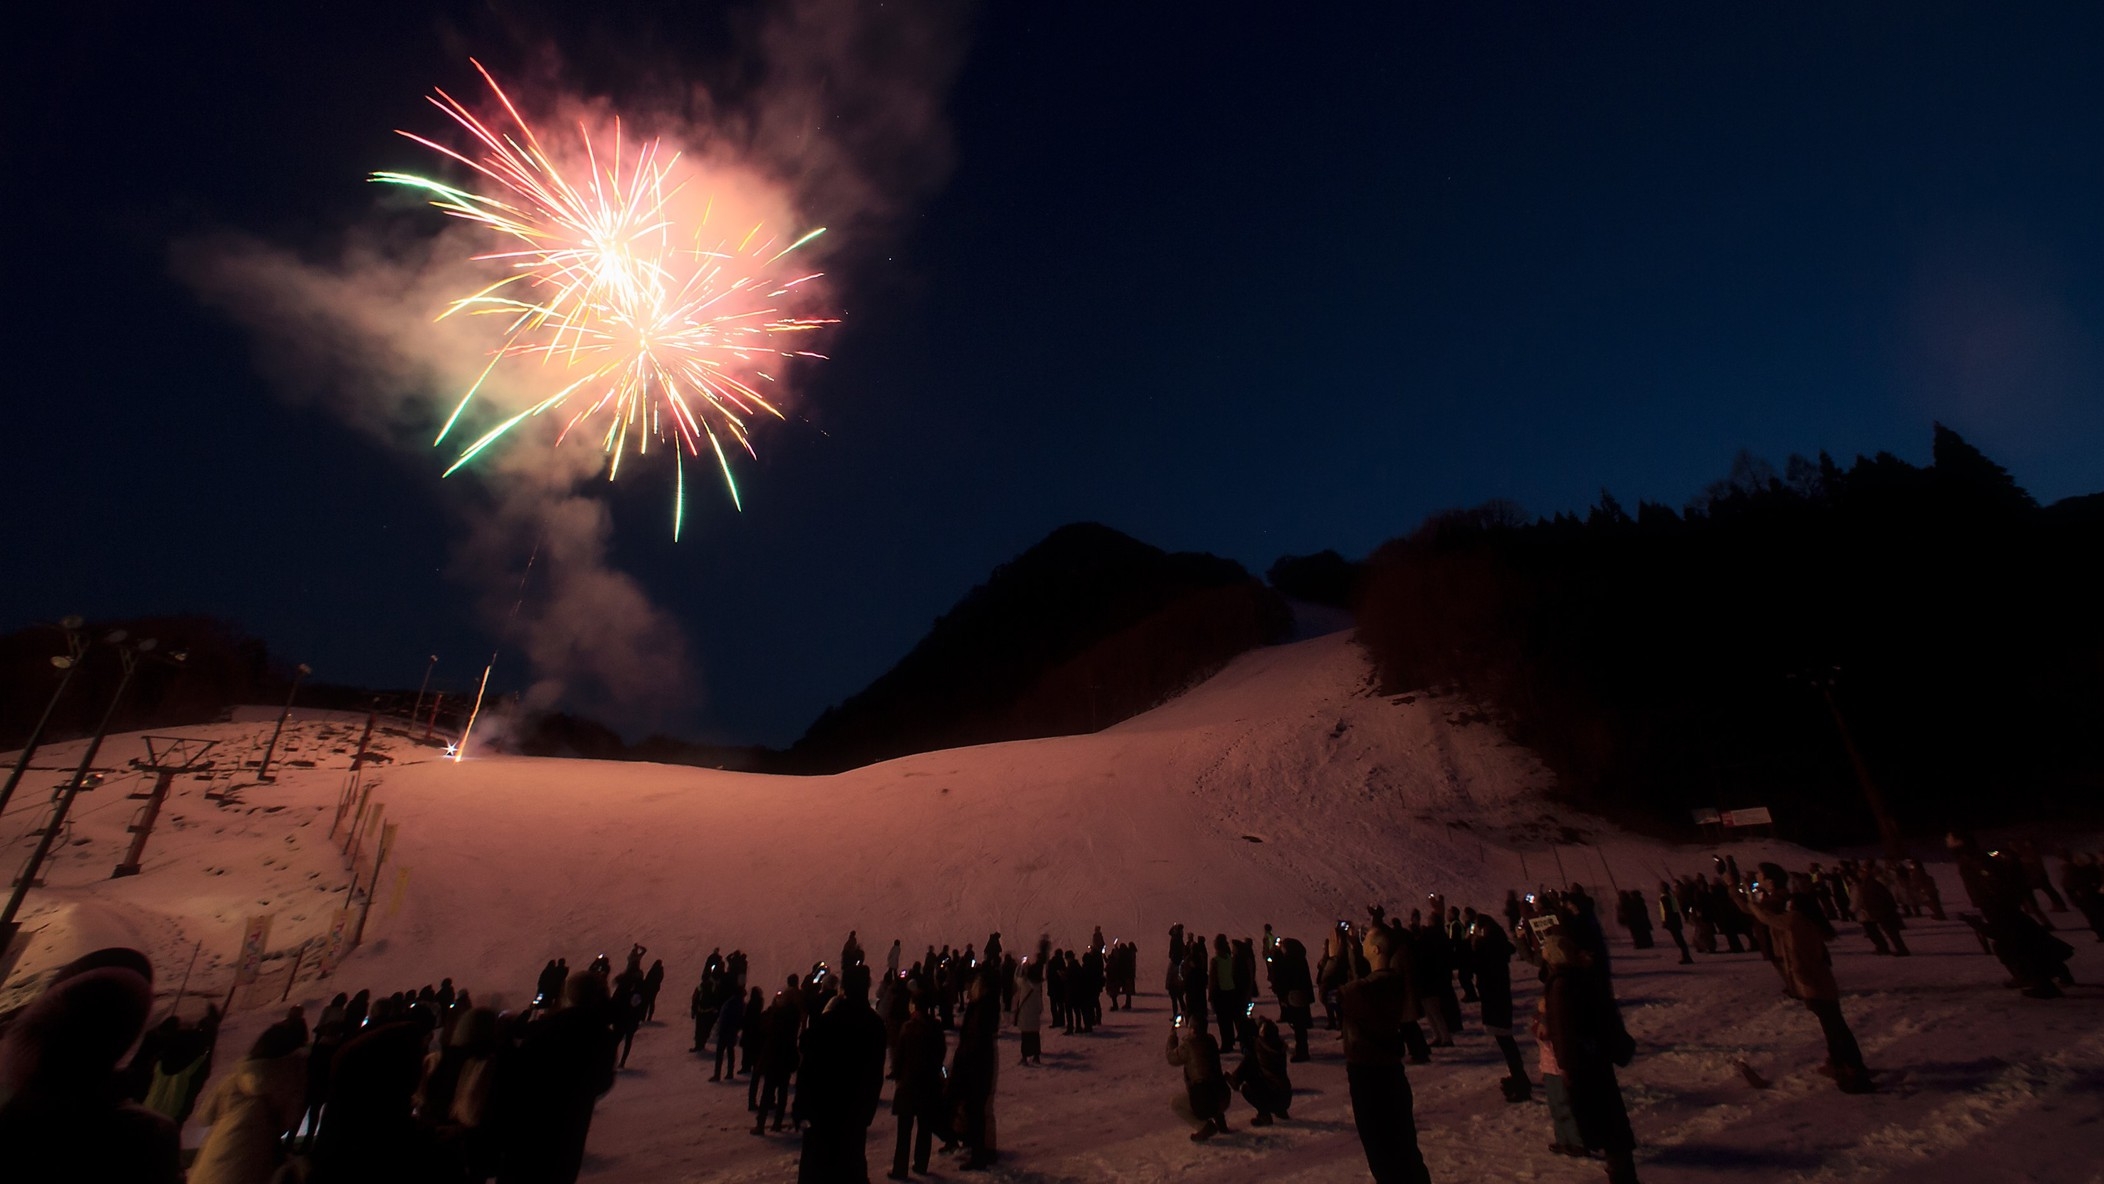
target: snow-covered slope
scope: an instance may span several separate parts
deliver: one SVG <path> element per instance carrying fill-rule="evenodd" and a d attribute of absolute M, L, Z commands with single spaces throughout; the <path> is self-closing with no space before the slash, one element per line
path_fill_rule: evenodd
<path fill-rule="evenodd" d="M 374 797 L 401 829 L 362 948 L 326 983 L 300 982 L 294 1000 L 369 985 L 387 991 L 450 976 L 485 999 L 519 1003 L 547 957 L 582 961 L 641 940 L 670 970 L 666 1002 L 596 1124 L 588 1176 L 605 1180 L 789 1179 L 794 1145 L 745 1136 L 744 1090 L 710 1085 L 686 1049 L 683 999 L 710 948 L 748 950 L 759 985 L 832 956 L 851 927 L 871 950 L 982 941 L 995 928 L 1013 945 L 1083 942 L 1092 926 L 1141 945 L 1142 1007 L 1089 1038 L 1049 1035 L 1045 1069 L 1004 1069 L 999 1106 L 1007 1172 L 1017 1179 L 1346 1180 L 1364 1178 L 1332 1037 L 1295 1077 L 1306 1090 L 1291 1124 L 1194 1148 L 1166 1105 L 1179 1081 L 1159 1056 L 1169 1017 L 1157 987 L 1167 926 L 1250 935 L 1267 922 L 1308 939 L 1375 899 L 1404 908 L 1430 890 L 1493 909 L 1509 887 L 1569 879 L 1627 886 L 1707 865 L 1708 851 L 1666 849 L 1554 809 L 1541 765 L 1457 702 L 1373 695 L 1364 656 L 1341 633 L 1251 653 L 1175 702 L 1100 733 L 924 754 L 825 778 L 778 778 L 667 766 L 495 757 L 446 762 L 438 750 L 389 735 Z M 1816 1074 L 1818 1029 L 1753 958 L 1715 959 L 1685 970 L 1656 954 L 1620 950 L 1618 968 L 1632 1026 L 1647 1052 L 1627 1076 L 1652 1179 L 1872 1179 L 1975 1157 L 1963 1179 L 2048 1178 L 2104 1148 L 2095 1126 L 2069 1128 L 2058 1152 L 2029 1139 L 1997 1160 L 1984 1151 L 2008 1134 L 2041 1132 L 2083 1096 L 2099 1065 L 2095 994 L 2048 1006 L 2014 999 L 1955 923 L 1919 932 L 1920 957 L 1870 960 L 1859 938 L 1839 952 L 1842 982 L 1879 988 L 1848 1003 L 1875 1064 L 1905 1068 L 1881 1097 L 1843 1100 Z M 24 920 L 35 934 L 9 985 L 17 996 L 49 965 L 111 940 L 143 946 L 174 980 L 201 941 L 196 983 L 223 992 L 244 915 L 275 912 L 274 949 L 321 935 L 345 887 L 345 867 L 325 836 L 358 728 L 347 720 L 296 719 L 280 754 L 312 762 L 221 807 L 202 800 L 206 782 L 180 781 L 139 877 L 109 881 L 131 806 L 123 777 L 85 797 L 70 842 Z M 1479 1034 L 1413 1077 L 1435 1179 L 1591 1179 L 1596 1170 L 1548 1155 L 1541 1107 L 1500 1104 L 1495 1053 Z M 0 823 L 0 840 L 25 830 L 57 772 L 43 771 Z M 266 721 L 190 729 L 250 756 L 270 727 Z M 1780 1081 L 1755 1094 L 1732 1067 L 1746 1056 Z M 270 1013 L 261 1007 L 237 1017 L 228 1042 L 241 1046 Z M 115 738 L 99 764 L 138 753 L 137 737 Z M 40 753 L 38 766 L 71 766 L 75 744 Z M 1804 853 L 1754 846 L 1739 854 L 1802 863 Z"/>

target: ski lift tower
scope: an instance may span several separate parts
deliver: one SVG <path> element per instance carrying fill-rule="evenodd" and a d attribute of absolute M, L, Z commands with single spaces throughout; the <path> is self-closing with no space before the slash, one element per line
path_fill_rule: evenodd
<path fill-rule="evenodd" d="M 180 775 L 203 772 L 212 768 L 216 762 L 203 758 L 219 741 L 194 738 L 147 735 L 144 739 L 149 757 L 143 762 L 135 758 L 130 762 L 135 769 L 155 775 L 152 787 L 146 791 L 132 793 L 131 797 L 144 800 L 128 829 L 133 836 L 126 857 L 112 872 L 112 879 L 138 874 L 146 845 L 174 778 Z"/>

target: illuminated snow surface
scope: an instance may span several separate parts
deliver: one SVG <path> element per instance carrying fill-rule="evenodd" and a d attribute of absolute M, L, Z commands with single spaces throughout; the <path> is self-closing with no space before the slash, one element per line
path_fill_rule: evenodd
<path fill-rule="evenodd" d="M 1293 1119 L 1259 1132 L 1238 1100 L 1233 1134 L 1196 1146 L 1170 1107 L 1181 1080 L 1160 1054 L 1170 1018 L 1160 988 L 1167 927 L 1254 936 L 1266 921 L 1314 946 L 1329 922 L 1379 900 L 1404 910 L 1430 890 L 1494 911 L 1508 888 L 1556 881 L 1550 842 L 1569 824 L 1563 872 L 1601 893 L 1607 865 L 1624 887 L 1708 866 L 1710 849 L 1642 841 L 1553 805 L 1539 762 L 1452 699 L 1374 695 L 1361 652 L 1336 634 L 1251 653 L 1174 702 L 1100 733 L 917 755 L 831 777 L 783 778 L 644 764 L 496 757 L 453 763 L 399 735 L 382 737 L 375 798 L 401 829 L 362 948 L 330 979 L 295 986 L 311 1017 L 336 990 L 389 992 L 451 977 L 483 1002 L 519 1006 L 547 958 L 564 954 L 573 967 L 641 940 L 670 972 L 658 1012 L 594 1122 L 584 1178 L 595 1181 L 793 1180 L 796 1141 L 749 1136 L 744 1085 L 712 1085 L 690 1042 L 685 1000 L 711 947 L 749 951 L 756 986 L 835 957 L 850 927 L 878 961 L 896 936 L 910 960 L 927 945 L 981 943 L 997 928 L 1011 949 L 1085 943 L 1092 927 L 1140 943 L 1140 1004 L 1086 1037 L 1046 1032 L 1044 1067 L 1016 1068 L 1014 1031 L 1003 1030 L 997 1181 L 1345 1181 L 1367 1178 L 1350 1116 L 1336 1035 L 1317 1030 L 1314 1062 L 1295 1066 Z M 1813 1068 L 1824 1056 L 1817 1025 L 1755 955 L 1704 958 L 1683 969 L 1670 950 L 1635 951 L 1614 931 L 1617 988 L 1640 1053 L 1624 1075 L 1646 1181 L 2104 1181 L 2104 989 L 2082 985 L 2056 1003 L 2019 998 L 1958 922 L 1910 924 L 1911 959 L 1875 957 L 1854 929 L 1834 947 L 1846 1011 L 1884 1088 L 1873 1097 L 1842 1096 Z M 186 1013 L 225 991 L 245 916 L 275 912 L 274 952 L 320 936 L 343 896 L 347 871 L 326 833 L 363 720 L 303 714 L 286 730 L 276 785 L 246 787 L 224 807 L 203 792 L 243 781 L 178 780 L 137 877 L 111 881 L 140 779 L 127 771 L 80 799 L 70 833 L 23 917 L 31 938 L 0 999 L 18 1004 L 50 967 L 95 946 L 122 942 L 152 953 L 167 997 L 202 940 Z M 1411 1071 L 1423 1147 L 1435 1181 L 1596 1180 L 1600 1167 L 1551 1155 L 1545 1106 L 1504 1104 L 1496 1049 L 1471 1021 L 1458 1047 Z M 50 788 L 79 757 L 78 742 L 45 749 L 0 826 L 7 867 L 18 866 Z M 272 713 L 250 709 L 231 723 L 168 731 L 220 738 L 229 761 L 259 756 Z M 237 1010 L 219 1047 L 223 1070 L 279 1011 L 264 1003 Z M 2104 979 L 2104 960 L 2086 932 L 2072 932 L 2077 980 Z M 1741 844 L 1734 852 L 1800 867 L 1816 856 L 1781 845 Z M 118 768 L 144 751 L 137 736 L 113 737 L 96 763 Z M 873 1170 L 889 1166 L 889 1110 L 871 1133 Z M 1734 1067 L 1742 1057 L 1775 1084 L 1755 1091 Z M 1537 994 L 1523 962 L 1515 968 L 1523 1015 Z M 1940 866 L 1946 901 L 1963 899 L 1954 874 Z M 968 1178 L 938 1156 L 936 1177 Z"/>

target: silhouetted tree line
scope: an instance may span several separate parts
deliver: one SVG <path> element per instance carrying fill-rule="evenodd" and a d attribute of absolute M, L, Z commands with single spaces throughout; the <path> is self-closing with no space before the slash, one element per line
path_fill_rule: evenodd
<path fill-rule="evenodd" d="M 289 684 L 290 664 L 274 663 L 263 641 L 245 635 L 228 622 L 202 615 L 174 615 L 88 621 L 81 634 L 99 641 L 84 654 L 81 667 L 54 708 L 45 739 L 52 742 L 92 733 L 123 673 L 117 650 L 99 642 L 115 630 L 125 630 L 133 640 L 154 638 L 158 653 L 187 652 L 181 668 L 155 661 L 141 667 L 112 724 L 116 730 L 206 722 L 217 718 L 231 704 L 281 700 Z M 39 624 L 0 636 L 0 748 L 18 748 L 29 734 L 64 675 L 49 660 L 68 651 L 64 634 L 55 624 Z"/>
<path fill-rule="evenodd" d="M 1350 561 L 1334 550 L 1326 550 L 1312 555 L 1283 557 L 1275 562 L 1266 574 L 1269 584 L 1286 597 L 1311 603 L 1349 609 L 1359 600 L 1363 566 Z"/>
<path fill-rule="evenodd" d="M 1165 552 L 1093 523 L 1063 526 L 968 593 L 889 673 L 821 716 L 788 753 L 782 767 L 798 772 L 832 771 L 937 748 L 1094 731 L 1157 705 L 1217 670 L 1239 653 L 1282 637 L 1291 624 L 1284 601 L 1233 561 L 1202 554 Z"/>
<path fill-rule="evenodd" d="M 1587 515 L 1530 520 L 1507 502 L 1440 514 L 1378 549 L 1359 574 L 1358 632 L 1388 691 L 1449 687 L 1494 707 L 1516 740 L 1539 752 L 1577 802 L 1612 813 L 1682 821 L 1687 807 L 1773 805 L 1791 836 L 1832 841 L 1875 833 L 1816 676 L 1834 676 L 1834 702 L 1904 827 L 1917 831 L 2043 815 L 2095 814 L 2104 773 L 2104 621 L 2094 569 L 2104 549 L 2104 494 L 2039 507 L 2006 471 L 1941 424 L 1926 469 L 1882 453 L 1847 466 L 1793 456 L 1782 473 L 1743 452 L 1729 475 L 1683 511 L 1643 502 L 1632 515 L 1605 492 Z"/>

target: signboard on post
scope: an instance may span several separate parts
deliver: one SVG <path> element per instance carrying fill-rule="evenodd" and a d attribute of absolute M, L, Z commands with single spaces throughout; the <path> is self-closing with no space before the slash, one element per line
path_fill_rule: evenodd
<path fill-rule="evenodd" d="M 1749 808 L 1721 812 L 1721 821 L 1723 826 L 1732 828 L 1765 825 L 1773 826 L 1772 811 L 1766 807 L 1753 807 Z"/>
<path fill-rule="evenodd" d="M 241 948 L 237 963 L 235 982 L 236 988 L 250 985 L 256 980 L 267 945 L 274 914 L 264 914 L 247 919 Z"/>
<path fill-rule="evenodd" d="M 369 853 L 367 839 L 384 811 L 384 803 L 374 803 L 364 815 L 362 824 L 354 828 L 350 860 L 354 874 L 371 870 L 376 865 L 368 860 Z"/>
<path fill-rule="evenodd" d="M 396 915 L 402 902 L 410 876 L 411 869 L 405 866 L 398 869 L 394 885 L 386 911 L 385 916 L 391 918 Z"/>
<path fill-rule="evenodd" d="M 331 974 L 346 952 L 345 948 L 354 917 L 353 910 L 346 908 L 337 910 L 332 919 L 330 927 L 324 939 L 318 962 L 317 971 L 319 976 L 325 978 Z"/>

